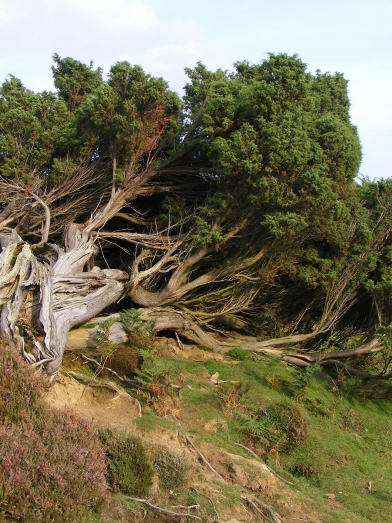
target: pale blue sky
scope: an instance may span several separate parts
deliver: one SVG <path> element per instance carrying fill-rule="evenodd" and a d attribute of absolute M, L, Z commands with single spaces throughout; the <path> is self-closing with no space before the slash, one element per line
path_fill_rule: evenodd
<path fill-rule="evenodd" d="M 64 57 L 69 56 L 88 63 L 92 59 L 107 72 L 111 64 L 124 59 L 141 66 L 149 73 L 163 76 L 175 90 L 180 91 L 186 80 L 182 68 L 194 66 L 199 59 L 211 68 L 229 69 L 234 62 L 245 59 L 257 64 L 270 52 L 297 53 L 313 73 L 316 69 L 343 72 L 349 81 L 352 121 L 358 128 L 363 148 L 363 160 L 360 172 L 372 178 L 392 176 L 390 161 L 392 146 L 392 0 L 240 0 L 201 0 L 194 2 L 173 0 L 0 0 L 0 82 L 10 73 L 20 78 L 28 88 L 35 90 L 52 89 L 51 56 L 55 52 Z"/>

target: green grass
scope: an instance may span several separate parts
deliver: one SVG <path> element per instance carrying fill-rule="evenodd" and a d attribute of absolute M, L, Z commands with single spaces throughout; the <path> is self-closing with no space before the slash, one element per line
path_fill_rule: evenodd
<path fill-rule="evenodd" d="M 351 519 L 352 523 L 392 521 L 392 426 L 390 420 L 392 416 L 392 404 L 386 400 L 372 400 L 361 397 L 358 390 L 351 390 L 355 383 L 336 389 L 332 380 L 327 374 L 321 373 L 309 379 L 299 402 L 308 426 L 308 437 L 302 445 L 278 456 L 279 469 L 276 462 L 268 461 L 280 474 L 294 482 L 297 489 L 310 498 L 323 514 L 325 523 L 336 523 Z M 218 372 L 221 380 L 241 381 L 250 385 L 250 389 L 242 399 L 243 409 L 251 412 L 260 407 L 267 407 L 286 398 L 296 398 L 298 383 L 295 373 L 282 363 L 271 360 L 252 361 L 244 360 L 235 365 L 209 360 L 200 365 L 211 375 Z M 209 433 L 204 431 L 204 424 L 211 419 L 224 418 L 213 385 L 206 381 L 202 384 L 192 385 L 193 390 L 184 389 L 182 397 L 185 411 L 203 420 L 192 432 L 201 440 L 238 454 L 244 454 L 232 442 L 244 440 L 234 419 L 227 419 L 227 429 Z M 328 492 L 335 495 L 338 506 L 330 509 L 326 498 Z M 372 493 L 368 494 L 366 489 L 368 481 L 372 481 Z"/>
<path fill-rule="evenodd" d="M 161 418 L 153 414 L 147 414 L 135 419 L 134 422 L 138 430 L 143 431 L 169 430 L 176 430 L 176 425 L 174 421 L 170 419 L 166 418 Z"/>
<path fill-rule="evenodd" d="M 249 453 L 233 444 L 237 442 L 250 446 L 247 437 L 242 429 L 240 417 L 224 414 L 217 387 L 208 378 L 218 372 L 220 380 L 240 382 L 250 388 L 241 398 L 238 413 L 249 416 L 261 410 L 274 414 L 273 406 L 288 400 L 299 408 L 306 423 L 307 435 L 303 442 L 287 451 L 278 450 L 278 456 L 270 454 L 268 449 L 257 448 L 257 453 L 280 475 L 295 484 L 293 491 L 300 492 L 324 523 L 385 523 L 392 520 L 392 406 L 389 400 L 374 400 L 364 397 L 360 384 L 354 380 L 339 382 L 320 369 L 317 373 L 300 374 L 278 360 L 258 358 L 248 359 L 236 353 L 236 358 L 221 362 L 210 360 L 198 362 L 156 356 L 159 362 L 170 364 L 175 370 L 175 383 L 182 385 L 181 402 L 181 424 L 196 446 L 210 445 L 249 459 Z M 146 414 L 134 421 L 137 431 L 180 431 L 173 420 Z M 210 503 L 201 493 L 191 492 L 185 484 L 176 493 L 184 504 L 200 503 L 202 514 L 215 517 Z M 215 488 L 220 492 L 218 504 L 222 507 L 238 507 L 242 490 L 234 485 L 219 485 Z M 221 420 L 225 423 L 213 430 L 207 430 L 206 425 L 213 420 Z M 279 507 L 279 494 L 275 494 L 267 503 Z M 368 493 L 366 489 L 368 481 L 372 481 L 372 494 Z M 290 516 L 290 508 L 283 509 L 282 516 Z M 97 517 L 90 522 L 107 523 Z M 334 496 L 334 504 L 327 499 L 327 494 Z"/>

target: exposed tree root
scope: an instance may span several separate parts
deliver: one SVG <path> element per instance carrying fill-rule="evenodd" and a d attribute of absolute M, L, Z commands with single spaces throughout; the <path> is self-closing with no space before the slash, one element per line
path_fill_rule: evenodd
<path fill-rule="evenodd" d="M 241 496 L 241 499 L 245 501 L 255 513 L 259 515 L 268 522 L 279 523 L 283 523 L 283 520 L 280 515 L 275 512 L 271 507 L 254 497 L 251 501 L 251 499 L 245 496 Z"/>
<path fill-rule="evenodd" d="M 151 309 L 142 309 L 140 316 L 142 320 L 151 321 L 154 325 L 154 332 L 156 333 L 167 330 L 171 330 L 184 337 L 198 344 L 212 349 L 213 350 L 218 351 L 222 348 L 221 344 L 210 336 L 194 322 L 187 318 L 186 315 L 174 309 L 168 308 L 153 308 Z"/>
<path fill-rule="evenodd" d="M 226 482 L 222 476 L 216 471 L 204 456 L 195 446 L 188 436 L 184 435 L 185 440 L 186 440 L 191 447 L 195 450 L 202 462 L 206 465 L 208 469 L 212 472 L 224 483 L 226 483 Z"/>
<path fill-rule="evenodd" d="M 144 505 L 151 510 L 160 514 L 171 517 L 176 518 L 183 518 L 192 519 L 198 521 L 202 521 L 202 519 L 198 516 L 187 513 L 182 513 L 170 511 L 161 507 L 152 504 L 148 501 L 143 499 L 135 498 L 127 496 L 123 496 L 127 499 L 134 502 L 140 503 Z"/>
<path fill-rule="evenodd" d="M 241 444 L 234 442 L 233 441 L 234 445 L 235 445 L 247 451 L 254 457 L 259 460 L 263 461 L 263 463 L 273 475 L 286 484 L 292 486 L 296 486 L 291 482 L 285 479 L 278 474 L 271 468 L 255 453 L 252 450 L 245 446 Z"/>

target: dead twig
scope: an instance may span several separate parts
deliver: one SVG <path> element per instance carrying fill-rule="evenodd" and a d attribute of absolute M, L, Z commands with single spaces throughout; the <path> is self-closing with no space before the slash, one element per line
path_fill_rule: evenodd
<path fill-rule="evenodd" d="M 180 350 L 183 350 L 184 348 L 184 346 L 179 337 L 177 332 L 175 330 L 175 334 L 178 346 Z"/>
<path fill-rule="evenodd" d="M 252 456 L 261 461 L 263 461 L 263 463 L 273 475 L 286 484 L 290 485 L 291 486 L 296 486 L 291 482 L 285 479 L 278 474 L 271 468 L 253 451 L 249 448 L 241 444 L 234 442 L 233 441 L 234 445 L 235 445 L 249 452 Z"/>
<path fill-rule="evenodd" d="M 198 504 L 193 504 L 195 505 L 185 506 L 180 505 L 176 506 L 172 506 L 173 509 L 188 510 L 198 510 L 200 509 L 200 505 Z"/>
<path fill-rule="evenodd" d="M 198 516 L 186 513 L 181 513 L 170 511 L 161 507 L 152 504 L 147 500 L 125 496 L 125 498 L 131 501 L 136 502 L 143 504 L 151 510 L 167 516 L 181 518 L 186 518 L 201 521 L 203 520 Z"/>
<path fill-rule="evenodd" d="M 202 496 L 209 501 L 215 513 L 216 517 L 216 521 L 215 519 L 213 523 L 220 523 L 220 518 L 215 506 L 215 505 L 210 497 L 206 496 L 205 494 L 198 491 L 193 487 L 192 486 L 190 490 L 191 490 L 198 494 Z"/>
<path fill-rule="evenodd" d="M 243 503 L 240 503 L 240 507 L 241 506 L 248 516 L 252 518 L 252 514 L 248 511 Z"/>

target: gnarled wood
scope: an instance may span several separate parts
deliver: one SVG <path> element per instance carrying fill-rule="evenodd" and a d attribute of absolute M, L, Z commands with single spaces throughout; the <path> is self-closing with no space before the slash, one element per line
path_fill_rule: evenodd
<path fill-rule="evenodd" d="M 46 371 L 53 379 L 60 368 L 69 330 L 73 327 L 90 319 L 121 297 L 127 275 L 121 271 L 101 270 L 97 268 L 90 272 L 84 273 L 83 268 L 95 251 L 94 241 L 72 224 L 66 232 L 65 243 L 65 250 L 50 245 L 42 247 L 35 253 L 33 248 L 12 231 L 6 230 L 0 233 L 0 244 L 2 248 L 0 255 L 0 304 L 3 305 L 0 314 L 0 336 L 17 349 L 28 361 L 36 366 L 46 364 Z M 29 336 L 25 333 L 28 328 Z"/>

